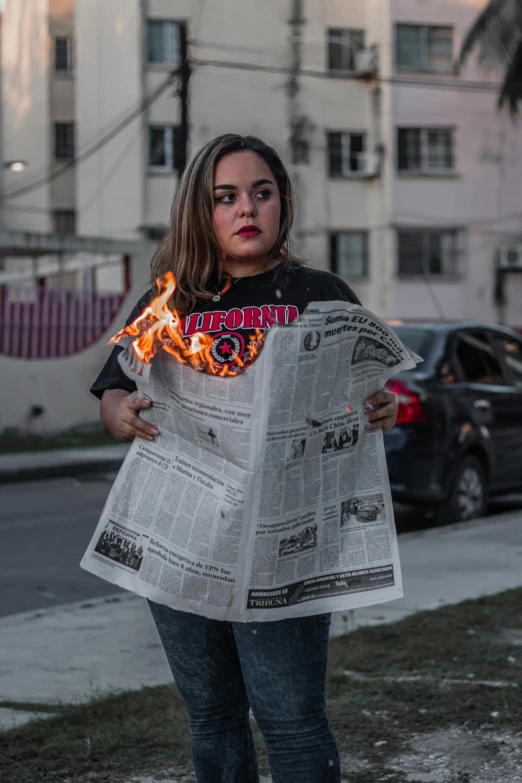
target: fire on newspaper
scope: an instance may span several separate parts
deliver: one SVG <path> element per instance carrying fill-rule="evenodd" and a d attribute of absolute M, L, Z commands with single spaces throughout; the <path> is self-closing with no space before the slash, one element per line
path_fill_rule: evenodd
<path fill-rule="evenodd" d="M 414 367 L 418 359 L 409 352 L 385 323 L 361 306 L 340 302 L 313 302 L 302 316 L 289 325 L 273 325 L 256 360 L 245 372 L 226 379 L 194 371 L 188 362 L 193 354 L 176 338 L 153 358 L 137 354 L 129 343 L 118 359 L 125 372 L 137 382 L 139 393 L 152 399 L 153 407 L 142 415 L 161 431 L 153 444 L 136 438 L 117 477 L 81 566 L 98 576 L 159 603 L 212 618 L 239 621 L 265 621 L 356 608 L 401 597 L 402 581 L 382 432 L 365 430 L 364 400 L 382 388 L 394 373 Z M 148 327 L 173 315 L 167 309 L 168 291 L 164 291 L 159 316 L 147 312 Z M 136 332 L 126 331 L 127 340 L 146 331 L 135 322 Z"/>
<path fill-rule="evenodd" d="M 194 369 L 216 375 L 234 376 L 241 373 L 251 364 L 258 354 L 264 338 L 264 332 L 255 328 L 244 357 L 237 356 L 232 364 L 224 363 L 217 365 L 212 356 L 213 337 L 199 331 L 188 338 L 183 336 L 181 325 L 182 320 L 178 312 L 169 307 L 169 301 L 176 288 L 176 282 L 172 272 L 167 272 L 164 278 L 156 281 L 159 293 L 136 319 L 110 339 L 110 343 L 124 343 L 126 349 L 133 354 L 135 373 L 138 367 L 141 377 L 148 378 L 150 371 L 150 362 L 161 348 L 172 355 L 181 363 L 191 365 Z M 221 294 L 230 286 L 230 278 Z"/>

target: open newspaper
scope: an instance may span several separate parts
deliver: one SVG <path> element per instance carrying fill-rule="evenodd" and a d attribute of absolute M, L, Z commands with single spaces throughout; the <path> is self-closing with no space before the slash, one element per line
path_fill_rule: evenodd
<path fill-rule="evenodd" d="M 342 302 L 311 303 L 304 315 L 290 325 L 271 328 L 258 359 L 242 375 L 226 378 L 199 373 L 160 350 L 150 366 L 138 363 L 131 348 L 120 353 L 120 362 L 126 373 L 137 381 L 139 393 L 153 400 L 153 407 L 142 415 L 161 431 L 153 443 L 136 438 L 116 479 L 95 532 L 81 563 L 83 568 L 111 582 L 157 602 L 211 618 L 238 621 L 267 621 L 355 608 L 398 598 L 402 595 L 401 573 L 382 431 L 367 431 L 364 400 L 381 389 L 392 375 L 415 366 L 417 360 L 383 322 L 363 307 Z"/>

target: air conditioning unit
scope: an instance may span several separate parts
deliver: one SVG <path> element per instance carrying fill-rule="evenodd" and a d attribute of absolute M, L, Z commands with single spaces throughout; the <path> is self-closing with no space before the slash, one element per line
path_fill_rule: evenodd
<path fill-rule="evenodd" d="M 500 245 L 498 249 L 498 268 L 505 270 L 522 270 L 522 243 L 517 244 L 508 244 Z"/>
<path fill-rule="evenodd" d="M 379 58 L 377 45 L 374 44 L 355 53 L 355 58 L 354 69 L 357 74 L 361 76 L 371 75 L 378 71 L 379 67 Z"/>
<path fill-rule="evenodd" d="M 357 169 L 356 176 L 363 178 L 372 178 L 380 176 L 381 170 L 381 154 L 377 152 L 374 151 L 370 152 L 359 153 L 357 159 Z"/>

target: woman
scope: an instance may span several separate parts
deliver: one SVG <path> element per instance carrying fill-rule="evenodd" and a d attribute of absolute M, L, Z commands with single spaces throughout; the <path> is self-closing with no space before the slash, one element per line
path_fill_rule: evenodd
<path fill-rule="evenodd" d="M 349 287 L 333 274 L 306 268 L 290 251 L 290 232 L 294 210 L 294 196 L 288 175 L 277 153 L 258 138 L 227 134 L 208 143 L 191 162 L 181 180 L 172 207 L 170 232 L 152 262 L 153 280 L 171 270 L 179 284 L 172 305 L 184 315 L 184 334 L 202 331 L 215 335 L 211 353 L 217 363 L 231 363 L 246 351 L 253 329 L 268 329 L 273 320 L 288 323 L 302 313 L 309 302 L 320 300 L 359 301 Z M 266 742 L 274 783 L 338 783 L 340 779 L 339 753 L 325 714 L 325 681 L 330 614 L 268 622 L 235 623 L 212 620 L 149 602 L 175 681 L 189 712 L 194 764 L 198 783 L 253 783 L 258 780 L 257 762 L 249 719 L 250 707 Z M 152 441 L 159 431 L 138 416 L 152 402 L 138 397 L 134 384 L 120 371 L 116 347 L 91 391 L 101 398 L 101 419 L 116 440 L 130 440 L 138 436 Z M 378 409 L 368 413 L 369 429 L 391 430 L 396 418 L 395 398 L 388 392 L 378 393 L 367 402 Z M 134 308 L 128 322 L 134 319 L 150 298 L 151 291 Z"/>

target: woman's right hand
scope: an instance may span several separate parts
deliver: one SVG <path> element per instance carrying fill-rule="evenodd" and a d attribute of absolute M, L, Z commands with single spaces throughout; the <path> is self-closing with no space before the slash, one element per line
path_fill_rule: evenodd
<path fill-rule="evenodd" d="M 154 426 L 141 419 L 139 415 L 140 410 L 147 409 L 152 406 L 152 401 L 139 396 L 137 391 L 130 394 L 126 391 L 121 389 L 108 389 L 103 392 L 100 413 L 101 421 L 113 437 L 120 441 L 130 441 L 137 437 L 152 441 L 159 432 Z"/>

